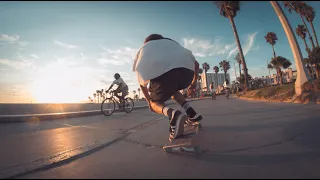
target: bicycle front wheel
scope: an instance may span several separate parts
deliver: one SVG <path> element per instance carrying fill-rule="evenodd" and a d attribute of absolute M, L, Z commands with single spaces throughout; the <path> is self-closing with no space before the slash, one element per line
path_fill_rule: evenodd
<path fill-rule="evenodd" d="M 134 108 L 134 103 L 132 99 L 130 98 L 126 98 L 125 101 L 124 105 L 126 106 L 123 107 L 125 112 L 128 113 L 130 113 Z"/>
<path fill-rule="evenodd" d="M 115 110 L 115 104 L 114 100 L 110 98 L 106 98 L 101 104 L 101 110 L 102 114 L 106 115 L 104 116 L 109 116 L 113 114 Z"/>

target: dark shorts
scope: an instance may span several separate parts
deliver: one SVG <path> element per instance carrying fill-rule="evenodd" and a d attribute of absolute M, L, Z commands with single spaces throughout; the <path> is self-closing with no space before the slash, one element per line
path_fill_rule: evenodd
<path fill-rule="evenodd" d="M 194 75 L 194 71 L 184 68 L 175 68 L 156 78 L 150 80 L 150 85 L 149 89 L 151 101 L 156 102 L 160 102 L 162 103 L 170 99 L 172 95 L 173 95 L 178 91 L 187 88 L 192 82 Z"/>
<path fill-rule="evenodd" d="M 124 97 L 128 94 L 128 86 L 125 86 L 125 87 L 117 91 L 114 92 L 118 95 L 120 93 L 122 93 L 121 96 Z"/>

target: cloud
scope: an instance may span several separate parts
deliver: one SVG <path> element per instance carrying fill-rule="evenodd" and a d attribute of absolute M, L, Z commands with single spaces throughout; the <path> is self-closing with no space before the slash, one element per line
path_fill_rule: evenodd
<path fill-rule="evenodd" d="M 0 40 L 5 41 L 12 43 L 18 41 L 19 40 L 19 36 L 17 35 L 10 36 L 5 34 L 1 34 L 0 36 Z"/>
<path fill-rule="evenodd" d="M 255 40 L 256 36 L 258 33 L 259 32 L 255 32 L 253 33 L 248 35 L 245 43 L 246 44 L 242 44 L 242 48 L 244 56 L 246 56 L 247 53 L 251 51 L 258 50 L 259 48 L 259 46 L 254 47 L 253 45 L 254 45 Z M 230 52 L 227 58 L 228 59 L 233 55 L 235 55 L 238 51 L 238 47 L 233 48 Z"/>
<path fill-rule="evenodd" d="M 127 64 L 131 64 L 138 50 L 138 49 L 131 48 L 129 47 L 125 47 L 120 49 L 112 50 L 103 46 L 99 46 L 105 51 L 101 53 L 100 52 L 100 56 L 98 59 L 98 63 L 101 65 L 105 65 L 109 64 L 117 66 L 122 66 Z"/>
<path fill-rule="evenodd" d="M 55 42 L 53 43 L 67 49 L 73 49 L 78 48 L 76 46 L 69 44 L 63 43 L 59 41 L 54 40 L 53 42 Z"/>
<path fill-rule="evenodd" d="M 29 68 L 33 68 L 35 67 L 32 62 L 28 61 L 16 61 L 5 59 L 0 59 L 0 64 L 16 69 L 20 70 L 22 69 Z"/>
<path fill-rule="evenodd" d="M 237 44 L 233 43 L 227 44 L 221 43 L 220 37 L 216 37 L 215 41 L 201 39 L 193 38 L 183 38 L 183 46 L 188 49 L 192 51 L 195 56 L 200 57 L 205 57 L 219 55 L 226 54 L 228 53 L 230 49 L 232 49 Z"/>
<path fill-rule="evenodd" d="M 31 54 L 30 56 L 36 59 L 40 59 L 38 58 L 40 57 L 35 54 Z"/>
<path fill-rule="evenodd" d="M 102 79 L 100 81 L 101 84 L 106 85 L 111 85 L 111 84 L 113 81 L 109 79 L 108 80 Z"/>
<path fill-rule="evenodd" d="M 29 43 L 26 41 L 20 41 L 20 36 L 18 35 L 14 35 L 12 36 L 4 34 L 1 34 L 0 37 L 0 41 L 5 41 L 11 44 L 17 44 L 23 47 L 27 46 Z"/>
<path fill-rule="evenodd" d="M 65 57 L 59 57 L 56 55 L 54 55 L 54 59 L 56 60 L 56 63 L 62 66 L 66 66 L 64 67 L 71 66 L 80 66 L 84 64 L 84 60 L 86 60 L 82 57 L 85 56 L 81 53 L 79 56 L 71 55 L 73 56 Z"/>

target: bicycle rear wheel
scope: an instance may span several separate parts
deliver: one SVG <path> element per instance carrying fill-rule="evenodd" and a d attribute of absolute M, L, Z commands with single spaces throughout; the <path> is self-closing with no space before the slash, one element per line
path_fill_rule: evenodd
<path fill-rule="evenodd" d="M 134 108 L 134 103 L 132 99 L 130 98 L 126 98 L 125 101 L 125 106 L 123 108 L 126 113 L 130 113 Z"/>
<path fill-rule="evenodd" d="M 102 114 L 106 115 L 104 116 L 109 116 L 113 114 L 115 110 L 115 104 L 114 100 L 110 98 L 106 98 L 101 104 L 101 110 Z"/>

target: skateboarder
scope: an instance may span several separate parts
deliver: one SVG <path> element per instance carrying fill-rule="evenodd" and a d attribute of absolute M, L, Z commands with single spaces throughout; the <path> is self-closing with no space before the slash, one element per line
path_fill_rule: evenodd
<path fill-rule="evenodd" d="M 170 126 L 169 131 L 170 132 L 169 139 L 171 141 L 184 133 L 184 124 L 186 123 L 193 124 L 198 123 L 203 117 L 194 110 L 179 91 L 188 87 L 189 96 L 196 87 L 199 65 L 196 61 L 191 51 L 186 49 L 172 39 L 166 38 L 158 34 L 152 34 L 145 39 L 144 44 L 139 50 L 134 61 L 133 69 L 137 74 L 138 81 L 141 89 L 148 103 L 150 110 L 159 114 L 162 114 L 168 117 Z M 170 97 L 183 107 L 186 112 L 187 116 L 178 110 L 172 109 L 165 105 L 165 102 L 170 99 Z M 149 90 L 146 87 L 149 82 L 150 84 Z"/>

